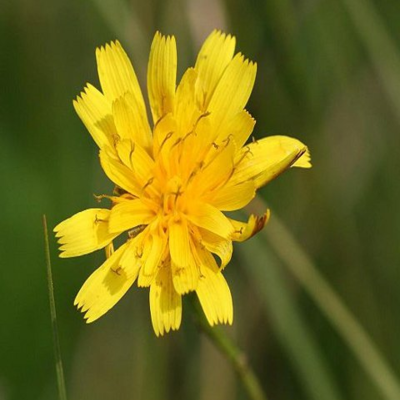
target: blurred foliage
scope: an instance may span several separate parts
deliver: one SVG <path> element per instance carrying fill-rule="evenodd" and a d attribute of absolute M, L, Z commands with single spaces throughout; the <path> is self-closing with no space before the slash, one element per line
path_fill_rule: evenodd
<path fill-rule="evenodd" d="M 291 134 L 308 144 L 312 152 L 314 168 L 309 171 L 291 171 L 261 190 L 274 213 L 280 216 L 319 269 L 364 327 L 396 374 L 400 377 L 400 290 L 400 212 L 400 186 L 397 173 L 400 169 L 400 32 L 398 28 L 399 2 L 395 0 L 235 0 L 215 1 L 177 0 L 125 1 L 2 0 L 0 18 L 0 166 L 3 182 L 0 298 L 2 314 L 0 333 L 0 400 L 55 399 L 57 395 L 46 278 L 41 215 L 46 212 L 50 227 L 74 213 L 95 204 L 92 194 L 109 193 L 112 189 L 98 163 L 96 146 L 75 114 L 71 102 L 87 82 L 97 83 L 94 48 L 118 37 L 129 51 L 144 88 L 149 45 L 156 30 L 177 36 L 180 71 L 193 63 L 200 44 L 212 29 L 221 28 L 237 36 L 238 49 L 258 63 L 258 77 L 248 108 L 257 121 L 255 137 L 271 134 Z M 196 330 L 186 307 L 180 331 L 157 340 L 152 331 L 148 307 L 148 290 L 132 289 L 118 305 L 97 323 L 87 326 L 71 303 L 85 278 L 101 263 L 103 253 L 69 260 L 58 260 L 55 242 L 51 237 L 56 301 L 69 399 L 246 399 L 244 391 L 228 364 Z M 237 246 L 235 258 L 226 271 L 235 303 L 235 325 L 225 330 L 246 351 L 271 400 L 327 400 L 352 399 L 379 400 L 385 398 L 354 357 L 345 342 L 297 280 L 293 278 L 267 240 L 258 237 Z"/>

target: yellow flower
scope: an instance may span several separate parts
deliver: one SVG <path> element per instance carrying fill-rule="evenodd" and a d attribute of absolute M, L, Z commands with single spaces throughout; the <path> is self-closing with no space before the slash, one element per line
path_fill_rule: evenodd
<path fill-rule="evenodd" d="M 156 33 L 151 47 L 147 77 L 148 93 L 153 124 L 149 123 L 144 100 L 133 68 L 119 41 L 96 50 L 98 70 L 102 92 L 89 84 L 74 103 L 75 109 L 100 149 L 100 162 L 106 174 L 116 186 L 114 196 L 104 196 L 112 201 L 111 209 L 95 208 L 83 211 L 62 222 L 54 229 L 59 240 L 61 257 L 79 256 L 106 247 L 107 260 L 86 281 L 76 297 L 75 304 L 84 312 L 88 323 L 98 319 L 116 304 L 136 280 L 139 287 L 150 287 L 150 307 L 152 323 L 157 336 L 179 328 L 182 314 L 182 295 L 195 291 L 210 324 L 233 322 L 233 311 L 231 293 L 222 272 L 232 257 L 232 241 L 244 241 L 264 227 L 269 215 L 268 210 L 263 217 L 251 216 L 247 223 L 236 221 L 224 215 L 223 211 L 233 211 L 246 206 L 255 195 L 256 190 L 292 166 L 307 168 L 311 166 L 307 147 L 296 139 L 283 136 L 273 136 L 246 144 L 256 122 L 244 108 L 250 96 L 256 76 L 256 65 L 239 54 L 234 55 L 236 38 L 214 30 L 201 48 L 194 68 L 188 68 L 176 88 L 177 53 L 175 39 Z M 123 232 L 127 232 L 127 241 L 114 252 L 112 241 Z"/>

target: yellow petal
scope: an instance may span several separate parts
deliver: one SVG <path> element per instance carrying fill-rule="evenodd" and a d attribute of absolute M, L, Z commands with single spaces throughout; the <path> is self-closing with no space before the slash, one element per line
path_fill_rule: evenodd
<path fill-rule="evenodd" d="M 62 252 L 59 256 L 63 258 L 78 256 L 89 253 L 102 248 L 109 244 L 119 233 L 113 233 L 109 231 L 109 222 L 110 210 L 97 208 L 95 209 L 90 209 L 80 212 L 58 224 L 54 229 Z"/>
<path fill-rule="evenodd" d="M 207 156 L 204 161 L 204 165 L 201 170 L 201 175 L 199 174 L 198 182 L 196 184 L 200 193 L 205 193 L 210 192 L 213 194 L 229 181 L 234 171 L 234 159 L 236 151 L 236 146 L 233 140 L 228 139 L 222 144 L 215 146 L 211 146 Z"/>
<path fill-rule="evenodd" d="M 250 238 L 260 231 L 265 226 L 268 221 L 270 217 L 270 210 L 267 210 L 263 216 L 250 215 L 249 219 L 247 223 L 230 219 L 230 220 L 233 225 L 235 230 L 232 236 L 232 240 L 240 242 L 244 241 Z"/>
<path fill-rule="evenodd" d="M 117 272 L 121 274 L 122 270 L 127 279 L 132 279 L 136 280 L 143 263 L 139 250 L 138 250 L 141 243 L 142 238 L 142 234 L 139 235 L 130 240 L 126 243 L 126 247 L 120 259 Z"/>
<path fill-rule="evenodd" d="M 105 250 L 105 252 L 106 258 L 112 257 L 111 256 L 114 252 L 114 246 L 113 242 L 111 242 L 107 245 L 106 244 Z"/>
<path fill-rule="evenodd" d="M 186 216 L 188 220 L 197 226 L 203 228 L 212 232 L 226 239 L 230 237 L 233 232 L 233 227 L 229 220 L 223 213 L 213 206 L 209 204 L 205 203 L 198 203 L 200 202 L 191 204 L 191 210 Z"/>
<path fill-rule="evenodd" d="M 253 179 L 257 188 L 261 187 L 279 175 L 292 166 L 307 168 L 311 167 L 309 155 L 307 147 L 297 139 L 284 136 L 271 136 L 249 144 L 242 149 L 236 156 L 235 162 L 236 164 L 234 176 L 232 178 L 232 182 L 241 182 Z M 305 157 L 304 161 L 300 158 Z"/>
<path fill-rule="evenodd" d="M 134 112 L 139 114 L 138 116 L 143 122 L 146 125 L 145 121 L 147 121 L 146 109 L 142 93 L 135 73 L 131 63 L 120 43 L 117 41 L 103 47 L 96 49 L 96 54 L 99 78 L 104 93 L 110 103 L 123 96 L 129 91 L 130 97 L 125 99 L 130 100 L 129 105 L 133 108 Z M 146 134 L 149 128 L 146 127 Z"/>
<path fill-rule="evenodd" d="M 151 286 L 160 268 L 163 268 L 167 262 L 169 268 L 171 268 L 170 264 L 169 253 L 167 236 L 160 230 L 161 231 L 155 230 L 151 233 L 143 244 L 143 263 L 139 273 L 138 284 L 139 287 L 147 287 Z"/>
<path fill-rule="evenodd" d="M 192 257 L 190 245 L 189 241 L 190 241 L 189 233 L 187 223 L 182 220 L 179 220 L 170 222 L 168 233 L 169 231 L 169 245 L 171 257 L 173 262 L 179 266 L 183 267 L 191 262 Z"/>
<path fill-rule="evenodd" d="M 172 272 L 174 286 L 176 291 L 180 294 L 187 293 L 194 290 L 197 286 L 199 275 L 199 271 L 194 260 L 191 244 L 191 236 L 190 238 L 188 227 L 186 222 L 182 220 L 178 221 L 173 221 L 169 226 L 169 246 L 171 258 Z"/>
<path fill-rule="evenodd" d="M 87 323 L 92 322 L 101 317 L 117 303 L 132 285 L 136 277 L 134 276 L 128 278 L 124 271 L 119 268 L 119 264 L 121 257 L 126 249 L 126 244 L 120 247 L 113 255 L 104 262 L 102 266 L 95 271 L 86 281 L 79 292 L 74 303 L 82 312 L 86 312 L 85 317 Z"/>
<path fill-rule="evenodd" d="M 216 87 L 209 103 L 208 110 L 214 123 L 214 129 L 218 132 L 221 127 L 235 115 L 239 112 L 243 110 L 250 96 L 254 83 L 256 75 L 256 64 L 244 59 L 244 55 L 237 54 L 228 65 Z"/>
<path fill-rule="evenodd" d="M 300 156 L 291 166 L 292 167 L 306 168 L 307 169 L 312 167 L 311 160 L 311 156 L 310 152 L 308 148 L 307 147 L 305 153 Z"/>
<path fill-rule="evenodd" d="M 176 291 L 178 293 L 181 295 L 188 293 L 196 289 L 198 284 L 199 276 L 199 271 L 193 259 L 191 263 L 183 267 L 176 265 L 172 260 L 171 263 L 172 272 L 173 280 L 173 284 Z"/>
<path fill-rule="evenodd" d="M 186 147 L 184 151 L 185 152 L 190 148 L 192 155 L 192 159 L 198 160 L 198 162 L 204 164 L 207 155 L 210 149 L 210 145 L 214 147 L 213 142 L 215 139 L 216 135 L 210 120 L 210 115 L 207 111 L 199 116 L 196 120 L 194 124 L 193 130 L 193 134 L 187 136 L 185 141 Z"/>
<path fill-rule="evenodd" d="M 194 124 L 201 113 L 197 106 L 195 96 L 195 88 L 197 80 L 197 73 L 193 68 L 189 68 L 183 76 L 178 86 L 176 94 L 176 103 L 175 118 L 177 122 L 178 134 L 179 137 L 185 137 L 193 131 Z"/>
<path fill-rule="evenodd" d="M 167 267 L 160 268 L 156 278 L 150 289 L 150 309 L 153 328 L 157 336 L 163 335 L 171 330 L 176 330 L 180 327 L 182 314 L 182 307 L 181 296 L 175 290 L 172 282 L 171 271 L 168 265 Z"/>
<path fill-rule="evenodd" d="M 226 67 L 232 59 L 234 53 L 236 39 L 230 35 L 227 35 L 219 31 L 214 30 L 205 41 L 200 50 L 196 61 L 195 68 L 199 77 L 199 105 L 204 112 L 206 110 L 210 99 Z"/>
<path fill-rule="evenodd" d="M 111 112 L 111 107 L 109 102 L 96 88 L 89 84 L 87 86 L 77 99 L 73 101 L 74 108 L 80 118 L 86 127 L 96 143 L 100 148 L 111 143 L 114 135 L 116 135 L 116 131 Z"/>
<path fill-rule="evenodd" d="M 135 104 L 136 99 L 134 97 L 129 91 L 115 100 L 112 105 L 112 110 L 116 127 L 120 138 L 125 139 L 130 139 L 135 143 L 146 149 L 146 151 L 150 152 L 152 141 L 150 128 L 147 120 L 147 116 L 138 112 L 138 107 L 132 107 L 131 104 Z"/>
<path fill-rule="evenodd" d="M 166 37 L 157 32 L 152 42 L 149 59 L 147 80 L 148 84 L 148 89 L 149 99 L 153 117 L 154 125 L 163 116 L 170 112 L 174 112 L 174 102 L 176 86 L 177 56 L 176 44 L 174 36 L 170 36 Z"/>
<path fill-rule="evenodd" d="M 207 250 L 216 255 L 220 258 L 221 262 L 220 268 L 223 269 L 230 261 L 232 256 L 233 250 L 232 241 L 229 239 L 225 239 L 209 231 L 199 228 L 201 239 L 201 243 Z"/>
<path fill-rule="evenodd" d="M 218 323 L 232 324 L 233 320 L 233 308 L 232 299 L 229 287 L 221 272 L 218 268 L 213 257 L 208 251 L 198 248 L 198 253 L 201 260 L 201 275 L 196 292 L 204 312 L 208 321 L 211 326 Z"/>
<path fill-rule="evenodd" d="M 155 159 L 163 157 L 168 163 L 169 157 L 169 151 L 171 147 L 177 138 L 177 130 L 178 130 L 175 118 L 171 114 L 167 114 L 161 119 L 157 123 L 154 127 L 153 136 L 153 152 Z"/>
<path fill-rule="evenodd" d="M 156 272 L 158 267 L 160 267 L 163 260 L 164 256 L 165 249 L 167 245 L 167 237 L 163 234 L 159 232 L 155 232 L 149 236 L 147 240 L 148 244 L 148 251 L 144 251 L 145 255 L 143 264 L 141 272 L 143 278 L 151 279 Z"/>
<path fill-rule="evenodd" d="M 120 233 L 126 230 L 128 230 L 141 225 L 147 225 L 154 219 L 154 215 L 153 211 L 148 208 L 140 199 L 129 200 L 123 201 L 117 204 L 112 208 L 109 221 L 109 228 L 110 232 L 118 232 Z"/>
<path fill-rule="evenodd" d="M 233 138 L 237 149 L 239 149 L 244 145 L 251 134 L 255 125 L 256 121 L 252 117 L 246 110 L 242 110 L 232 117 L 227 123 L 220 127 L 219 133 L 216 141 L 220 142 L 229 137 Z"/>
<path fill-rule="evenodd" d="M 117 152 L 120 159 L 134 174 L 138 183 L 143 190 L 145 186 L 152 190 L 153 195 L 157 193 L 154 186 L 150 184 L 154 177 L 154 161 L 144 149 L 140 145 L 129 140 L 121 140 L 116 146 Z"/>
<path fill-rule="evenodd" d="M 139 198 L 143 191 L 143 189 L 137 181 L 134 172 L 130 169 L 118 158 L 106 147 L 100 151 L 100 159 L 101 165 L 108 178 L 118 186 L 135 196 Z"/>
<path fill-rule="evenodd" d="M 248 204 L 254 197 L 256 192 L 256 188 L 253 181 L 247 181 L 239 184 L 233 185 L 229 183 L 216 191 L 214 195 L 210 198 L 209 203 L 220 210 L 225 211 L 233 211 L 242 208 Z"/>

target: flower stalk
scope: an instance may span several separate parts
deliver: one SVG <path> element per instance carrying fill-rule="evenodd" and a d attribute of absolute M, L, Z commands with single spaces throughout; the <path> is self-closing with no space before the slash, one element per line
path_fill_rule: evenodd
<path fill-rule="evenodd" d="M 198 327 L 208 338 L 213 344 L 223 355 L 231 365 L 238 375 L 250 399 L 255 400 L 268 400 L 257 377 L 248 361 L 247 355 L 231 340 L 221 328 L 211 326 L 206 319 L 198 301 L 194 296 L 188 296 L 190 299 L 191 309 L 195 322 Z"/>

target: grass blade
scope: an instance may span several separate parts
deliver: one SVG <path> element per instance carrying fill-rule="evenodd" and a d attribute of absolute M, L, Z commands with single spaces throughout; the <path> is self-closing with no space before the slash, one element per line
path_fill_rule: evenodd
<path fill-rule="evenodd" d="M 270 245 L 300 283 L 333 326 L 341 336 L 362 367 L 376 385 L 386 400 L 400 400 L 400 383 L 383 355 L 376 346 L 369 335 L 333 289 L 320 273 L 310 258 L 280 220 L 275 213 L 268 226 L 261 234 L 265 237 Z M 263 212 L 267 207 L 263 200 L 258 197 L 255 203 L 258 212 Z"/>
<path fill-rule="evenodd" d="M 61 354 L 58 331 L 56 311 L 52 274 L 50 253 L 47 223 L 46 215 L 43 215 L 43 224 L 45 245 L 46 267 L 47 271 L 48 289 L 49 295 L 50 309 L 52 328 L 54 350 L 56 365 L 57 383 L 59 395 L 59 400 L 67 400 L 65 381 L 62 362 Z"/>
<path fill-rule="evenodd" d="M 294 370 L 302 384 L 308 399 L 317 400 L 342 400 L 338 388 L 327 363 L 323 356 L 323 352 L 313 334 L 308 327 L 297 304 L 296 296 L 289 287 L 290 285 L 284 276 L 280 260 L 266 247 L 264 239 L 258 235 L 245 245 L 239 246 L 235 249 L 239 257 L 245 259 L 246 270 L 252 279 L 258 294 L 263 302 L 266 311 L 271 321 L 271 327 L 274 331 L 287 357 L 291 362 Z"/>

